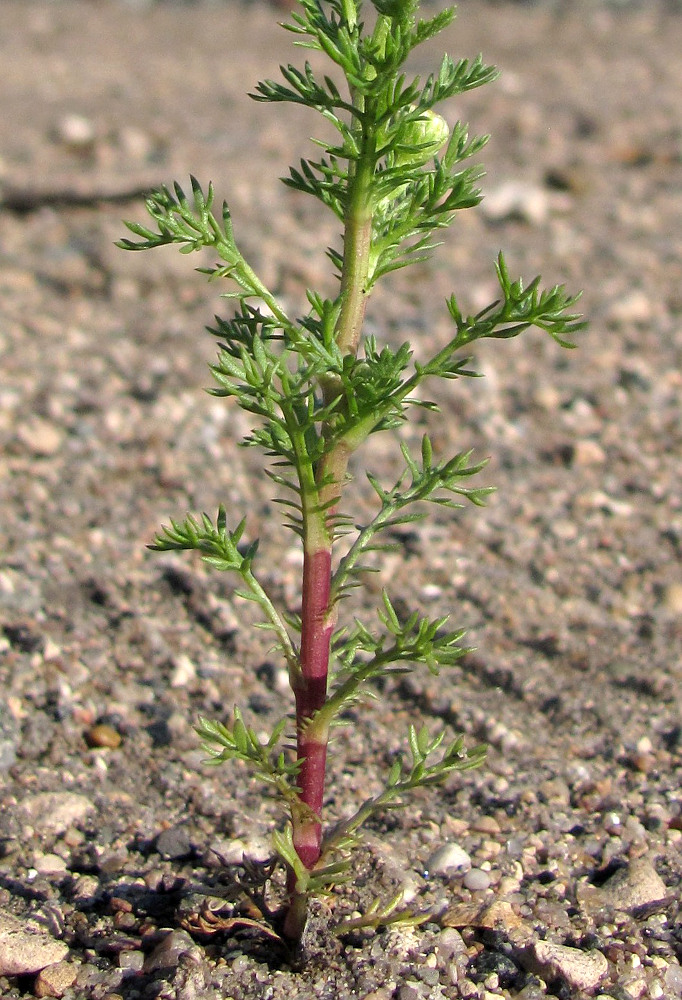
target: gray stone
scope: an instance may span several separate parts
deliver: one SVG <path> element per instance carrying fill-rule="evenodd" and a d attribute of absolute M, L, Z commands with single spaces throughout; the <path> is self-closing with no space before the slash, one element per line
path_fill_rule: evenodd
<path fill-rule="evenodd" d="M 520 958 L 527 970 L 547 981 L 562 977 L 573 989 L 589 991 L 595 988 L 608 971 L 608 961 L 602 953 L 596 950 L 586 951 L 553 943 L 548 941 L 535 941 L 521 953 Z"/>
<path fill-rule="evenodd" d="M 162 969 L 175 968 L 179 965 L 180 956 L 187 953 L 194 954 L 199 950 L 188 933 L 184 931 L 176 930 L 169 933 L 148 956 L 143 967 L 144 973 L 151 973 Z"/>
<path fill-rule="evenodd" d="M 144 965 L 145 959 L 144 952 L 137 950 L 123 951 L 119 954 L 119 968 L 134 972 L 140 972 Z"/>
<path fill-rule="evenodd" d="M 667 988 L 671 991 L 674 996 L 682 996 L 682 967 L 675 964 L 670 964 L 666 970 L 665 975 L 665 983 Z"/>
<path fill-rule="evenodd" d="M 22 820 L 32 825 L 38 833 L 59 835 L 72 826 L 76 826 L 90 815 L 94 810 L 94 804 L 83 795 L 71 792 L 42 792 L 26 797 L 23 801 L 18 811 Z"/>
<path fill-rule="evenodd" d="M 439 981 L 439 973 L 436 968 L 422 967 L 418 969 L 416 973 L 420 981 L 431 987 L 435 987 Z"/>
<path fill-rule="evenodd" d="M 61 874 L 65 872 L 67 867 L 65 859 L 52 853 L 48 853 L 35 858 L 33 866 L 38 873 L 47 875 L 52 874 Z"/>
<path fill-rule="evenodd" d="M 64 942 L 58 941 L 46 934 L 28 929 L 24 923 L 10 914 L 0 911 L 0 975 L 25 975 L 39 972 L 46 967 L 62 961 L 68 953 L 68 947 Z"/>
<path fill-rule="evenodd" d="M 460 933 L 455 928 L 449 927 L 445 927 L 438 936 L 436 941 L 437 951 L 441 964 L 445 965 L 450 963 L 454 956 L 462 955 L 466 953 L 467 947 Z"/>
<path fill-rule="evenodd" d="M 488 872 L 478 868 L 473 868 L 464 875 L 463 885 L 471 891 L 482 891 L 488 889 L 491 883 L 491 878 Z"/>
<path fill-rule="evenodd" d="M 534 983 L 529 984 L 516 995 L 516 1000 L 545 1000 L 545 989 Z"/>
<path fill-rule="evenodd" d="M 23 760 L 36 760 L 47 753 L 55 732 L 55 723 L 44 710 L 36 710 L 27 716 L 22 726 L 20 750 Z"/>
<path fill-rule="evenodd" d="M 646 905 L 664 900 L 668 894 L 667 887 L 655 870 L 650 861 L 643 857 L 631 861 L 627 867 L 620 869 L 602 886 L 600 895 L 605 902 L 616 909 L 629 911 Z"/>
<path fill-rule="evenodd" d="M 193 848 L 188 828 L 183 823 L 163 831 L 157 838 L 156 843 L 156 850 L 164 857 L 172 859 L 176 859 L 186 857 L 192 853 Z"/>
<path fill-rule="evenodd" d="M 20 729 L 17 721 L 12 714 L 4 701 L 0 701 L 0 772 L 8 770 L 16 761 L 16 753 L 19 745 Z"/>
<path fill-rule="evenodd" d="M 398 991 L 398 996 L 399 1000 L 419 1000 L 420 994 L 417 989 L 410 985 L 402 985 Z"/>

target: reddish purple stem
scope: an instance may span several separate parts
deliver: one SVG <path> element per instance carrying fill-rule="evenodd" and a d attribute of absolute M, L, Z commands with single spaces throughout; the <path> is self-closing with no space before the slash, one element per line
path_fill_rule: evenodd
<path fill-rule="evenodd" d="M 331 637 L 334 625 L 330 619 L 331 551 L 326 549 L 304 554 L 302 605 L 301 660 L 302 682 L 296 693 L 297 743 L 298 759 L 303 761 L 298 778 L 301 800 L 319 817 L 322 808 L 326 765 L 327 742 L 305 725 L 324 704 L 326 699 Z M 306 868 L 312 868 L 320 857 L 321 827 L 319 822 L 310 821 L 301 825 L 294 835 L 294 841 L 298 854 Z"/>

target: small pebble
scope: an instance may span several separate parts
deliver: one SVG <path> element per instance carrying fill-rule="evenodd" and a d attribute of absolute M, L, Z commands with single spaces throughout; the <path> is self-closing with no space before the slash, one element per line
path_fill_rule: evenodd
<path fill-rule="evenodd" d="M 34 860 L 34 867 L 37 872 L 41 874 L 54 874 L 66 872 L 66 861 L 55 854 L 48 853 L 41 856 Z"/>
<path fill-rule="evenodd" d="M 169 933 L 156 947 L 149 955 L 143 965 L 143 972 L 147 974 L 163 969 L 173 968 L 177 967 L 180 956 L 188 952 L 194 953 L 198 950 L 189 934 L 181 929 Z"/>
<path fill-rule="evenodd" d="M 60 647 L 51 639 L 49 637 L 45 640 L 42 654 L 44 662 L 52 662 L 57 660 L 61 657 L 62 651 Z"/>
<path fill-rule="evenodd" d="M 94 804 L 84 795 L 73 792 L 40 792 L 25 797 L 17 810 L 22 819 L 30 824 L 40 833 L 58 835 L 88 818 L 94 811 Z"/>
<path fill-rule="evenodd" d="M 123 870 L 128 859 L 128 853 L 126 848 L 108 852 L 99 858 L 98 867 L 99 871 L 106 875 L 110 875 Z"/>
<path fill-rule="evenodd" d="M 665 986 L 671 991 L 674 996 L 682 996 L 682 966 L 675 964 L 670 964 L 665 973 Z"/>
<path fill-rule="evenodd" d="M 666 610 L 676 615 L 682 614 L 682 582 L 677 581 L 667 585 L 664 589 L 663 593 L 662 602 Z"/>
<path fill-rule="evenodd" d="M 423 967 L 417 971 L 418 978 L 423 982 L 432 987 L 435 987 L 439 981 L 439 972 L 433 968 Z"/>
<path fill-rule="evenodd" d="M 154 152 L 154 141 L 152 136 L 148 133 L 139 128 L 132 126 L 124 126 L 120 131 L 118 137 L 119 143 L 122 148 L 130 159 L 136 160 L 142 162 L 149 160 Z"/>
<path fill-rule="evenodd" d="M 425 874 L 430 875 L 443 875 L 449 873 L 454 874 L 467 872 L 472 866 L 471 856 L 461 847 L 455 843 L 446 843 L 432 853 L 425 863 Z"/>
<path fill-rule="evenodd" d="M 605 902 L 617 909 L 629 911 L 643 905 L 660 901 L 666 898 L 668 894 L 667 887 L 655 870 L 652 864 L 645 858 L 639 858 L 634 860 L 626 867 L 615 872 L 601 888 L 600 895 Z"/>
<path fill-rule="evenodd" d="M 471 825 L 471 829 L 477 832 L 481 832 L 495 835 L 500 833 L 500 826 L 497 820 L 491 816 L 483 815 L 476 818 Z"/>
<path fill-rule="evenodd" d="M 98 878 L 92 875 L 80 875 L 74 882 L 71 891 L 71 896 L 74 901 L 81 904 L 86 903 L 92 905 L 97 897 L 100 893 L 100 882 Z"/>
<path fill-rule="evenodd" d="M 20 725 L 10 711 L 6 703 L 0 701 L 0 772 L 8 770 L 15 763 L 21 735 Z"/>
<path fill-rule="evenodd" d="M 617 326 L 632 324 L 643 325 L 650 323 L 654 314 L 654 309 L 649 295 L 642 290 L 634 290 L 613 302 L 607 312 L 607 320 Z"/>
<path fill-rule="evenodd" d="M 545 990 L 535 983 L 528 984 L 528 985 L 516 995 L 516 1000 L 545 1000 Z"/>
<path fill-rule="evenodd" d="M 521 957 L 526 968 L 547 981 L 561 976 L 573 988 L 587 991 L 595 988 L 608 971 L 608 961 L 602 953 L 596 950 L 588 951 L 556 944 L 549 941 L 540 940 L 533 942 Z"/>
<path fill-rule="evenodd" d="M 480 997 L 480 994 L 477 985 L 471 980 L 467 978 L 458 979 L 458 986 L 461 996 L 466 1000 L 473 1000 Z"/>
<path fill-rule="evenodd" d="M 603 465 L 607 458 L 606 453 L 602 447 L 598 442 L 591 439 L 577 440 L 573 447 L 573 463 L 577 466 L 582 467 Z"/>
<path fill-rule="evenodd" d="M 65 115 L 59 122 L 57 129 L 59 140 L 71 151 L 79 154 L 90 153 L 93 149 L 96 137 L 96 133 L 93 123 L 83 115 L 73 113 Z"/>
<path fill-rule="evenodd" d="M 132 972 L 140 972 L 144 966 L 145 958 L 143 951 L 133 950 L 119 952 L 118 963 L 120 968 Z"/>
<path fill-rule="evenodd" d="M 91 727 L 86 734 L 86 741 L 90 747 L 109 748 L 114 749 L 120 746 L 122 739 L 121 735 L 115 728 L 110 725 L 102 723 Z"/>
<path fill-rule="evenodd" d="M 60 962 L 44 968 L 38 975 L 33 986 L 33 992 L 36 997 L 52 997 L 61 998 L 77 980 L 79 965 L 65 962 Z"/>
<path fill-rule="evenodd" d="M 69 951 L 67 944 L 43 933 L 27 930 L 24 922 L 10 914 L 0 911 L 0 975 L 27 975 L 38 972 L 49 966 L 62 961 Z"/>
<path fill-rule="evenodd" d="M 397 995 L 398 1000 L 421 1000 L 419 991 L 410 985 L 404 985 L 399 987 Z"/>
<path fill-rule="evenodd" d="M 478 868 L 471 868 L 465 875 L 463 881 L 463 885 L 471 891 L 482 891 L 488 889 L 491 883 L 491 877 L 489 873 Z"/>
<path fill-rule="evenodd" d="M 61 447 L 63 439 L 63 432 L 52 423 L 44 419 L 36 417 L 21 424 L 17 431 L 17 435 L 22 444 L 36 457 L 49 457 L 55 455 Z"/>
<path fill-rule="evenodd" d="M 492 222 L 500 222 L 510 219 L 517 219 L 530 224 L 539 225 L 546 221 L 550 210 L 550 199 L 548 194 L 543 188 L 519 181 L 509 180 L 488 191 L 481 205 L 481 211 L 484 217 Z"/>
<path fill-rule="evenodd" d="M 177 859 L 189 856 L 192 853 L 193 847 L 187 825 L 181 824 L 163 831 L 157 838 L 156 843 L 156 850 L 164 857 L 171 859 Z"/>
<path fill-rule="evenodd" d="M 461 934 L 454 927 L 445 927 L 440 933 L 435 941 L 440 965 L 445 962 L 450 962 L 455 955 L 461 955 L 465 953 L 467 948 Z"/>
<path fill-rule="evenodd" d="M 196 679 L 197 671 L 195 664 L 187 655 L 182 654 L 175 658 L 173 672 L 171 676 L 170 684 L 172 688 L 183 688 Z"/>
<path fill-rule="evenodd" d="M 65 832 L 62 838 L 65 845 L 69 848 L 73 848 L 81 846 L 85 838 L 84 834 L 79 830 L 73 827 L 69 827 Z"/>

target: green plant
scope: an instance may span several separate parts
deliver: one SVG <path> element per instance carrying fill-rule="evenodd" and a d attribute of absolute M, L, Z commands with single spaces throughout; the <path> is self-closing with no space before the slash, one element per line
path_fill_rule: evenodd
<path fill-rule="evenodd" d="M 468 484 L 481 467 L 467 451 L 445 460 L 435 458 L 427 435 L 417 458 L 402 444 L 403 473 L 388 488 L 367 473 L 377 498 L 376 514 L 360 528 L 339 507 L 350 478 L 349 459 L 372 434 L 400 427 L 412 406 L 434 407 L 416 395 L 428 378 L 454 379 L 476 375 L 460 352 L 480 338 L 509 339 L 535 325 L 564 346 L 583 325 L 562 285 L 541 291 L 538 277 L 527 286 L 511 280 L 502 254 L 496 262 L 500 298 L 475 315 L 464 315 L 454 295 L 446 304 L 454 325 L 452 340 L 425 361 L 415 361 L 409 342 L 395 349 L 363 334 L 364 311 L 374 284 L 390 272 L 427 258 L 437 231 L 449 225 L 458 211 L 478 204 L 480 168 L 466 162 L 484 146 L 487 138 L 471 138 L 461 121 L 450 127 L 433 109 L 450 98 L 494 80 L 496 72 L 479 58 L 454 62 L 447 54 L 426 81 L 411 77 L 403 68 L 412 49 L 447 28 L 455 16 L 453 7 L 420 21 L 417 0 L 373 0 L 369 27 L 361 19 L 361 0 L 303 0 L 287 26 L 302 46 L 327 54 L 337 76 L 318 76 L 309 65 L 281 67 L 284 82 L 262 81 L 253 96 L 258 101 L 299 103 L 317 111 L 335 130 L 336 140 L 320 143 L 322 154 L 291 169 L 284 183 L 319 200 L 337 216 L 343 227 L 342 248 L 327 250 L 338 277 L 338 293 L 329 299 L 309 289 L 306 314 L 292 318 L 249 265 L 236 244 L 228 204 L 215 211 L 212 185 L 205 192 L 193 177 L 191 198 L 178 185 L 153 192 L 145 204 L 156 228 L 126 223 L 136 238 L 118 244 L 133 251 L 176 243 L 183 254 L 211 247 L 219 262 L 201 272 L 230 281 L 237 308 L 230 319 L 215 319 L 220 352 L 212 368 L 215 395 L 230 398 L 256 419 L 244 445 L 260 448 L 271 461 L 266 473 L 281 491 L 287 525 L 300 537 L 304 553 L 300 618 L 276 608 L 254 569 L 258 542 L 243 543 L 244 521 L 232 527 L 222 507 L 215 518 L 189 516 L 164 528 L 151 547 L 160 550 L 195 549 L 212 565 L 241 577 L 240 596 L 256 604 L 287 667 L 295 702 L 296 751 L 280 745 L 290 718 L 286 713 L 264 743 L 235 708 L 231 722 L 201 720 L 197 730 L 213 763 L 236 759 L 249 765 L 285 802 L 291 822 L 274 836 L 275 849 L 289 872 L 280 930 L 294 944 L 301 940 L 311 895 L 327 891 L 344 871 L 343 855 L 356 841 L 363 822 L 378 810 L 398 805 L 412 789 L 442 782 L 451 772 L 479 766 L 486 751 L 409 726 L 409 760 L 395 760 L 383 791 L 324 837 L 321 820 L 329 732 L 349 707 L 370 693 L 373 680 L 424 665 L 435 675 L 464 655 L 463 630 L 449 628 L 448 618 L 400 617 L 386 592 L 376 625 L 338 623 L 339 604 L 347 589 L 359 583 L 367 553 L 382 548 L 388 530 L 423 518 L 425 502 L 457 509 L 464 499 L 481 506 L 489 489 Z M 339 535 L 356 531 L 342 558 L 332 558 Z"/>

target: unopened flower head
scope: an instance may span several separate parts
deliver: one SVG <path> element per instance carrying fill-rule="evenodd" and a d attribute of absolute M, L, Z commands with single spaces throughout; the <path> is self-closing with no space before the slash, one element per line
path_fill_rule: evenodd
<path fill-rule="evenodd" d="M 407 121 L 399 133 L 397 149 L 395 159 L 397 165 L 421 166 L 426 164 L 433 159 L 447 143 L 450 137 L 450 129 L 446 120 L 439 114 L 431 110 L 426 110 L 419 117 Z"/>

